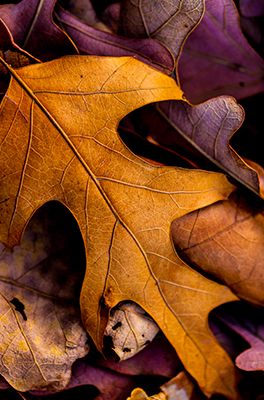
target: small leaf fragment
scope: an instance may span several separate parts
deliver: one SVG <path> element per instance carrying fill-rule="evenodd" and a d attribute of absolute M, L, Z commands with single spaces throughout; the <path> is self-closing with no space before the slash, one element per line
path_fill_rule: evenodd
<path fill-rule="evenodd" d="M 132 357 L 140 351 L 151 342 L 158 332 L 159 328 L 151 318 L 137 305 L 133 303 L 125 303 L 116 307 L 112 310 L 105 330 L 104 335 L 112 339 L 112 344 L 111 349 L 116 353 L 120 360 L 124 360 Z"/>

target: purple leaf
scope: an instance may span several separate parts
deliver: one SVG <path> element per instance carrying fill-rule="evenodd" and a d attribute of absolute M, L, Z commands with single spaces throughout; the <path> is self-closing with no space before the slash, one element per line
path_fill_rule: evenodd
<path fill-rule="evenodd" d="M 52 18 L 53 11 L 56 0 L 23 0 L 16 4 L 8 4 L 0 5 L 0 28 L 2 23 L 8 28 L 13 37 L 14 42 L 20 47 L 30 53 L 35 57 L 44 61 L 67 54 L 75 54 L 77 51 L 73 43 L 66 33 L 61 30 L 54 22 Z"/>
<path fill-rule="evenodd" d="M 187 40 L 179 63 L 179 71 L 180 81 L 188 99 L 194 103 L 199 103 L 215 96 L 225 94 L 232 95 L 239 99 L 255 94 L 264 90 L 264 61 L 252 48 L 248 43 L 241 30 L 239 23 L 239 16 L 236 8 L 232 0 L 206 0 L 206 12 L 201 22 Z"/>
<path fill-rule="evenodd" d="M 117 362 L 101 358 L 97 361 L 98 365 L 111 369 L 122 374 L 131 375 L 158 375 L 171 378 L 176 374 L 180 366 L 180 362 L 174 350 L 167 340 L 163 337 L 156 337 L 146 348 L 133 357 L 125 361 Z"/>
<path fill-rule="evenodd" d="M 81 54 L 90 54 L 108 56 L 135 56 L 142 61 L 146 63 L 151 64 L 167 73 L 171 73 L 174 68 L 174 60 L 170 52 L 160 43 L 152 39 L 129 39 L 96 29 L 85 24 L 75 16 L 66 11 L 59 7 L 57 14 L 58 21 L 63 25 L 65 29 L 75 42 Z"/>
<path fill-rule="evenodd" d="M 175 101 L 160 103 L 159 108 L 162 114 L 171 125 L 186 139 L 197 149 L 214 163 L 255 192 L 259 194 L 260 190 L 258 175 L 233 149 L 230 145 L 229 142 L 235 131 L 240 127 L 244 117 L 243 109 L 236 103 L 235 99 L 226 96 L 222 96 L 217 98 L 209 100 L 207 102 L 194 106 L 188 105 L 187 103 Z M 155 138 L 159 143 L 164 144 L 165 137 L 157 131 Z M 170 141 L 173 147 L 173 138 L 172 134 L 166 144 Z"/>
<path fill-rule="evenodd" d="M 237 303 L 229 304 L 227 308 L 218 309 L 215 313 L 215 316 L 234 332 L 244 339 L 250 346 L 250 348 L 242 352 L 236 359 L 236 365 L 241 369 L 248 371 L 264 370 L 264 314 L 263 309 L 256 309 L 245 304 Z"/>
<path fill-rule="evenodd" d="M 263 16 L 264 14 L 264 1 L 262 0 L 240 0 L 239 4 L 240 10 L 242 15 L 246 17 L 254 17 Z"/>
<path fill-rule="evenodd" d="M 70 389 L 80 387 L 86 385 L 93 385 L 100 391 L 100 395 L 95 400 L 117 400 L 124 399 L 128 396 L 131 391 L 135 386 L 135 382 L 133 378 L 125 375 L 122 375 L 113 371 L 103 368 L 95 366 L 90 365 L 87 361 L 78 360 L 73 367 L 72 377 L 68 385 L 65 389 L 66 391 Z M 45 392 L 39 391 L 30 392 L 37 396 L 49 395 L 53 393 L 48 391 Z M 67 392 L 63 391 L 62 394 Z"/>
<path fill-rule="evenodd" d="M 121 27 L 121 32 L 130 37 L 150 37 L 158 40 L 168 47 L 172 52 L 176 59 L 178 59 L 182 45 L 188 35 L 200 21 L 203 13 L 203 0 L 184 1 L 180 0 L 171 1 L 167 0 L 124 0 L 121 4 L 121 16 L 120 21 Z"/>

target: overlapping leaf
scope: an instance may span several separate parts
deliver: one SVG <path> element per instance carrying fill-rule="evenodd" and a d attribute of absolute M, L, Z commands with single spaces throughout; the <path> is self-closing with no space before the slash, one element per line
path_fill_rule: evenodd
<path fill-rule="evenodd" d="M 60 8 L 59 8 L 56 14 L 57 18 L 74 41 L 81 54 L 87 54 L 109 56 L 114 56 L 118 57 L 123 56 L 135 56 L 142 61 L 154 66 L 169 74 L 173 71 L 175 62 L 170 52 L 160 43 L 152 39 L 131 39 L 105 32 L 87 25 L 82 21 L 70 13 Z"/>
<path fill-rule="evenodd" d="M 77 50 L 74 44 L 67 34 L 58 27 L 54 22 L 52 18 L 53 11 L 56 0 L 23 0 L 16 4 L 6 4 L 0 5 L 0 32 L 7 27 L 13 38 L 13 40 L 17 46 L 31 54 L 38 59 L 47 60 L 67 54 L 76 54 Z"/>
<path fill-rule="evenodd" d="M 206 11 L 201 22 L 185 43 L 184 50 L 180 59 L 179 68 L 180 82 L 189 100 L 195 103 L 199 103 L 215 96 L 226 94 L 232 95 L 239 99 L 264 91 L 264 83 L 263 79 L 264 69 L 264 61 L 253 49 L 249 44 L 241 31 L 238 12 L 232 0 L 206 0 Z"/>
<path fill-rule="evenodd" d="M 226 197 L 233 188 L 221 174 L 151 166 L 134 156 L 123 144 L 117 136 L 116 127 L 119 120 L 130 111 L 149 102 L 182 98 L 182 93 L 171 79 L 134 59 L 124 58 L 107 58 L 72 56 L 48 63 L 30 66 L 14 71 L 2 60 L 13 76 L 10 86 L 1 104 L 1 151 L 0 155 L 1 173 L 1 222 L 0 229 L 1 239 L 12 246 L 18 241 L 27 222 L 34 210 L 50 199 L 60 200 L 71 210 L 79 224 L 87 252 L 87 271 L 82 289 L 81 302 L 83 321 L 94 342 L 100 347 L 109 310 L 121 301 L 128 299 L 137 303 L 151 315 L 176 349 L 184 364 L 206 393 L 219 392 L 235 398 L 232 364 L 226 354 L 216 342 L 208 328 L 207 315 L 212 308 L 234 298 L 228 289 L 207 280 L 180 261 L 173 249 L 170 237 L 170 225 L 172 220 L 194 210 Z M 208 353 L 208 345 L 212 351 Z"/>
<path fill-rule="evenodd" d="M 126 0 L 121 3 L 120 30 L 129 37 L 149 37 L 157 39 L 171 50 L 176 59 L 178 59 L 181 48 L 188 35 L 198 23 L 202 16 L 204 9 L 204 4 L 203 0 L 195 0 L 189 1 L 177 0 L 173 2 L 166 0 L 157 0 L 153 1 L 147 0 L 138 0 L 134 1 Z"/>
<path fill-rule="evenodd" d="M 80 267 L 80 256 L 75 255 L 80 250 L 75 237 L 78 231 L 69 229 L 70 225 L 62 221 L 69 221 L 61 210 L 56 207 L 47 212 L 46 209 L 40 210 L 29 225 L 21 245 L 10 250 L 1 245 L 0 274 L 0 332 L 0 373 L 8 382 L 11 386 L 20 391 L 45 388 L 51 390 L 59 390 L 65 387 L 70 379 L 72 363 L 77 359 L 86 355 L 88 351 L 86 334 L 82 326 L 76 297 L 80 288 L 83 272 Z M 75 274 L 70 273 L 74 258 L 75 262 Z M 62 218 L 60 222 L 56 223 L 56 218 Z"/>
<path fill-rule="evenodd" d="M 194 212 L 179 219 L 173 223 L 173 239 L 179 253 L 183 258 L 187 259 L 207 273 L 212 274 L 226 284 L 239 296 L 245 299 L 260 305 L 264 305 L 263 288 L 263 260 L 262 256 L 264 248 L 264 222 L 263 207 L 254 209 L 252 204 L 248 203 L 240 196 L 236 196 L 229 201 L 216 204 L 199 211 Z"/>

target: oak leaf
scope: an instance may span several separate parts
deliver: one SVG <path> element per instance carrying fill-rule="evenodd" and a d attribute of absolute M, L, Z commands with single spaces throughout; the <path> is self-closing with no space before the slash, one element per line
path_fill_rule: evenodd
<path fill-rule="evenodd" d="M 233 0 L 205 0 L 206 10 L 202 20 L 186 41 L 179 63 L 179 71 L 180 81 L 184 91 L 189 100 L 194 103 L 199 103 L 208 99 L 221 95 L 231 95 L 238 99 L 241 99 L 264 91 L 263 73 L 264 67 L 264 61 L 254 49 L 250 45 L 241 30 L 239 19 L 239 15 Z"/>
<path fill-rule="evenodd" d="M 1 344 L 0 349 L 0 373 L 12 387 L 20 391 L 25 391 L 35 389 L 61 390 L 67 385 L 71 375 L 71 369 L 73 362 L 77 359 L 86 355 L 89 349 L 86 344 L 87 336 L 82 326 L 78 304 L 75 299 L 79 292 L 83 271 L 76 255 L 80 250 L 75 237 L 79 237 L 77 229 L 72 230 L 66 213 L 57 206 L 49 207 L 44 206 L 36 213 L 28 226 L 20 246 L 16 246 L 11 250 L 0 245 L 1 256 L 0 261 L 0 317 Z M 74 260 L 75 262 L 75 274 L 69 274 Z"/>
<path fill-rule="evenodd" d="M 209 311 L 217 305 L 235 298 L 228 289 L 206 279 L 183 263 L 176 255 L 170 239 L 170 225 L 173 220 L 191 211 L 225 198 L 233 188 L 222 174 L 199 171 L 153 166 L 141 160 L 130 152 L 119 139 L 116 130 L 119 120 L 132 110 L 150 102 L 182 98 L 182 93 L 172 79 L 135 59 L 127 58 L 108 58 L 73 56 L 47 63 L 29 66 L 16 71 L 0 60 L 12 74 L 10 86 L 0 106 L 1 124 L 0 180 L 1 188 L 0 211 L 0 239 L 11 247 L 18 242 L 28 220 L 35 210 L 49 200 L 58 200 L 68 207 L 78 222 L 83 238 L 87 254 L 87 267 L 81 295 L 82 318 L 85 326 L 97 346 L 101 349 L 103 333 L 107 322 L 109 311 L 121 301 L 130 300 L 140 305 L 156 322 L 173 345 L 187 369 L 197 380 L 206 393 L 218 392 L 234 397 L 234 379 L 232 362 L 215 340 L 208 327 L 207 318 Z"/>
<path fill-rule="evenodd" d="M 184 259 L 206 273 L 212 275 L 224 283 L 241 298 L 256 304 L 263 306 L 264 302 L 263 287 L 263 275 L 264 227 L 264 218 L 263 205 L 253 205 L 252 199 L 249 201 L 239 194 L 235 194 L 228 201 L 215 204 L 198 211 L 189 214 L 175 221 L 172 226 L 172 235 L 178 254 Z"/>

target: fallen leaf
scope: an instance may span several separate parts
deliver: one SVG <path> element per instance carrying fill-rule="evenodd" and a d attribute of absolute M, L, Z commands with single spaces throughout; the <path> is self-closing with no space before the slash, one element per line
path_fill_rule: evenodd
<path fill-rule="evenodd" d="M 110 359 L 105 359 L 103 356 L 96 360 L 96 365 L 104 367 L 126 375 L 142 375 L 146 376 L 150 375 L 161 376 L 168 378 L 172 378 L 179 371 L 181 364 L 174 349 L 165 338 L 162 334 L 158 334 L 148 346 L 131 358 L 121 362 L 117 362 Z"/>
<path fill-rule="evenodd" d="M 142 308 L 135 304 L 130 302 L 131 303 L 124 303 L 112 309 L 104 334 L 107 339 L 111 338 L 111 348 L 121 361 L 132 357 L 140 351 L 152 341 L 160 329 L 151 318 L 146 314 Z"/>
<path fill-rule="evenodd" d="M 92 4 L 90 0 L 69 0 L 66 4 L 67 10 L 71 13 L 77 17 L 81 19 L 88 25 L 93 26 L 99 22 L 99 20 L 96 15 L 96 13 Z"/>
<path fill-rule="evenodd" d="M 239 99 L 253 95 L 264 90 L 264 82 L 263 78 L 264 68 L 264 61 L 254 50 L 248 43 L 240 28 L 238 12 L 232 0 L 206 0 L 206 11 L 201 22 L 190 36 L 186 42 L 179 63 L 179 76 L 182 87 L 188 99 L 193 103 L 199 103 L 216 96 L 226 94 L 231 95 Z"/>
<path fill-rule="evenodd" d="M 152 396 L 148 396 L 146 392 L 143 389 L 139 388 L 135 388 L 131 393 L 130 397 L 127 398 L 127 400 L 167 400 L 167 396 L 162 392 L 159 393 Z"/>
<path fill-rule="evenodd" d="M 239 7 L 242 14 L 243 15 L 246 17 L 256 17 L 264 15 L 264 5 L 263 1 L 255 0 L 240 0 L 239 3 Z"/>
<path fill-rule="evenodd" d="M 195 385 L 188 375 L 185 371 L 181 371 L 177 376 L 161 386 L 161 391 L 165 394 L 167 399 L 170 400 L 190 400 L 201 399 L 201 396 L 196 395 L 196 389 Z"/>
<path fill-rule="evenodd" d="M 137 388 L 132 391 L 131 396 L 126 400 L 196 400 L 201 399 L 201 396 L 196 393 L 196 388 L 194 384 L 186 373 L 182 371 L 175 377 L 166 383 L 161 386 L 161 392 L 152 396 L 148 396 L 143 389 Z"/>
<path fill-rule="evenodd" d="M 67 385 L 71 375 L 71 366 L 75 360 L 87 354 L 88 348 L 86 344 L 87 336 L 81 324 L 79 307 L 75 299 L 80 289 L 80 284 L 83 274 L 76 254 L 79 249 L 74 235 L 78 234 L 77 230 L 72 231 L 65 213 L 58 206 L 49 210 L 45 205 L 31 221 L 24 235 L 21 245 L 10 250 L 1 245 L 0 267 L 1 265 L 0 288 L 1 295 L 0 306 L 1 321 L 0 319 L 1 344 L 0 349 L 1 356 L 0 372 L 7 382 L 17 390 L 24 391 L 40 388 L 61 389 Z M 73 265 L 75 259 L 75 274 L 70 273 Z"/>
<path fill-rule="evenodd" d="M 118 400 L 125 399 L 129 394 L 135 385 L 135 381 L 133 377 L 120 374 L 104 368 L 92 365 L 87 361 L 79 360 L 74 364 L 73 368 L 71 380 L 63 392 L 61 392 L 61 399 L 73 390 L 78 388 L 86 387 L 90 385 L 94 386 L 100 393 L 96 396 L 96 400 Z M 43 396 L 43 392 L 39 391 L 35 391 L 30 393 L 37 397 L 39 396 L 43 399 L 51 397 Z M 52 395 L 52 392 L 47 392 L 46 395 Z M 91 399 L 87 395 L 82 397 L 84 398 Z M 54 397 L 54 400 L 56 399 L 57 393 Z M 74 393 L 72 393 L 72 397 L 68 398 L 73 398 Z"/>
<path fill-rule="evenodd" d="M 264 266 L 263 262 L 264 240 L 264 220 L 263 205 L 254 209 L 252 199 L 248 202 L 240 195 L 234 195 L 231 199 L 225 202 L 221 202 L 198 211 L 193 212 L 175 221 L 172 226 L 172 233 L 174 242 L 179 255 L 193 264 L 198 268 L 222 281 L 240 297 L 249 301 L 260 305 L 264 305 L 263 284 L 263 274 Z"/>
<path fill-rule="evenodd" d="M 182 102 L 165 102 L 160 104 L 159 109 L 165 119 L 186 139 L 198 150 L 212 162 L 259 195 L 263 195 L 260 182 L 261 178 L 258 173 L 258 168 L 254 169 L 249 163 L 237 154 L 230 144 L 230 141 L 235 131 L 239 129 L 244 119 L 244 112 L 242 107 L 236 103 L 235 99 L 225 96 L 221 96 L 216 98 L 195 106 Z M 169 141 L 173 146 L 173 134 L 167 139 L 158 131 L 154 137 L 159 143 L 164 144 L 165 139 L 168 146 Z"/>
<path fill-rule="evenodd" d="M 250 346 L 250 348 L 244 351 L 238 356 L 236 358 L 236 365 L 240 368 L 246 371 L 264 371 L 264 336 L 263 309 L 259 308 L 259 309 L 251 307 L 246 304 L 235 303 L 228 305 L 228 308 L 224 309 L 217 309 L 214 315 L 229 328 L 245 340 Z"/>
<path fill-rule="evenodd" d="M 122 33 L 129 37 L 150 37 L 159 41 L 170 49 L 177 61 L 183 44 L 189 34 L 199 22 L 204 12 L 204 0 L 198 0 L 187 1 L 177 0 L 173 2 L 167 0 L 157 0 L 153 1 L 145 0 L 125 0 L 121 2 L 120 29 Z"/>
<path fill-rule="evenodd" d="M 7 27 L 13 38 L 13 40 L 18 47 L 28 52 L 38 59 L 44 61 L 67 54 L 76 54 L 78 52 L 74 44 L 68 35 L 53 22 L 52 15 L 56 0 L 23 0 L 16 4 L 6 4 L 0 5 L 0 30 L 2 25 Z"/>
<path fill-rule="evenodd" d="M 219 392 L 234 396 L 233 364 L 208 329 L 207 318 L 210 309 L 235 298 L 228 289 L 208 280 L 181 262 L 174 252 L 170 236 L 171 221 L 191 211 L 225 198 L 233 188 L 222 174 L 191 170 L 152 166 L 132 154 L 121 142 L 116 132 L 118 121 L 133 109 L 154 101 L 182 98 L 182 93 L 172 79 L 135 59 L 98 57 L 72 56 L 46 63 L 29 66 L 15 71 L 2 60 L 13 76 L 8 90 L 1 104 L 0 112 L 2 120 L 0 135 L 2 142 L 0 157 L 1 171 L 1 211 L 0 239 L 11 246 L 17 243 L 29 218 L 35 210 L 47 201 L 56 199 L 68 207 L 78 222 L 85 244 L 87 255 L 87 267 L 81 295 L 81 306 L 84 325 L 97 346 L 101 348 L 104 329 L 107 323 L 109 311 L 121 301 L 133 301 L 139 305 L 151 316 L 173 345 L 186 368 L 195 378 L 206 393 Z"/>
<path fill-rule="evenodd" d="M 152 65 L 157 68 L 168 74 L 172 73 L 175 66 L 174 58 L 168 50 L 161 44 L 157 41 L 152 39 L 131 39 L 105 32 L 85 24 L 73 15 L 69 13 L 61 8 L 59 8 L 56 13 L 57 19 L 74 41 L 78 49 L 81 54 L 87 54 L 109 56 L 133 56 L 146 63 Z"/>

